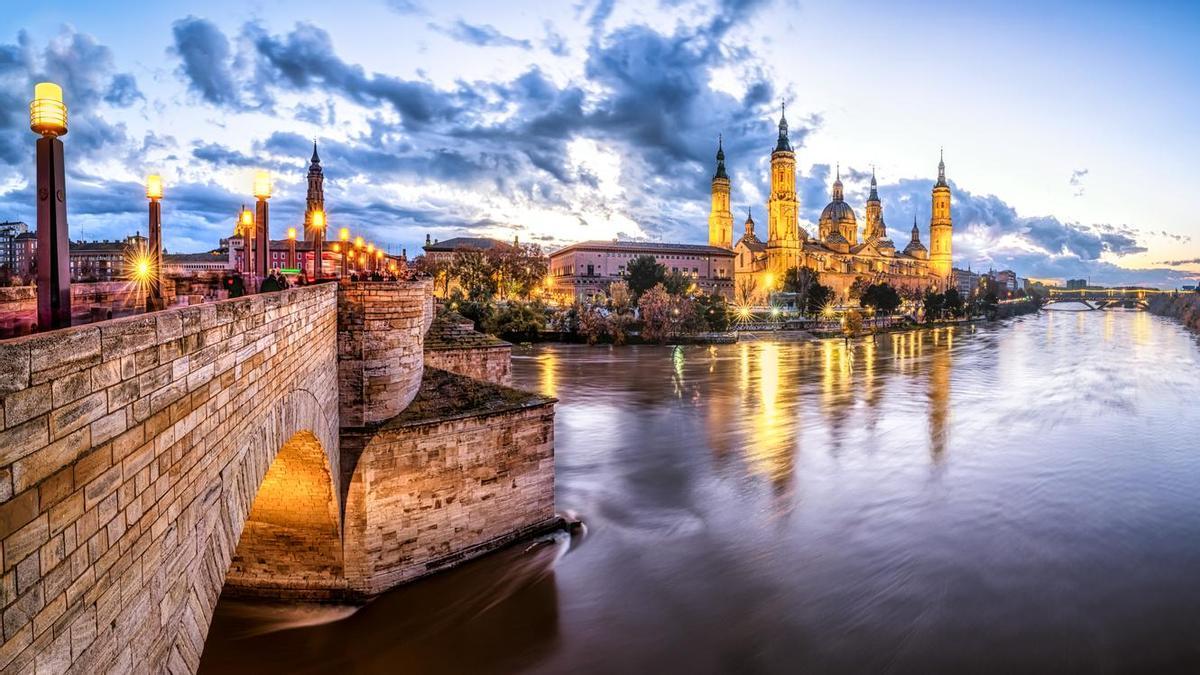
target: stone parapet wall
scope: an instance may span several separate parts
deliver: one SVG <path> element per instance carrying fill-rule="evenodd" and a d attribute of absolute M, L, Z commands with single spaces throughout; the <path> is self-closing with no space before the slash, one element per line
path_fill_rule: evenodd
<path fill-rule="evenodd" d="M 196 669 L 211 615 L 255 495 L 278 450 L 298 432 L 311 432 L 332 468 L 338 466 L 336 354 L 337 302 L 335 285 L 325 284 L 109 321 L 0 342 L 0 606 L 3 618 L 0 672 L 188 672 Z"/>
<path fill-rule="evenodd" d="M 1148 310 L 1154 314 L 1171 317 L 1179 320 L 1191 330 L 1200 332 L 1200 293 L 1189 292 L 1174 294 L 1160 294 L 1150 296 L 1148 300 Z"/>
<path fill-rule="evenodd" d="M 425 350 L 425 365 L 496 384 L 511 385 L 511 345 L 505 344 L 496 346 L 455 349 Z"/>
<path fill-rule="evenodd" d="M 338 292 L 338 385 L 341 425 L 345 427 L 361 427 L 384 422 L 402 412 L 416 394 L 420 384 L 423 367 L 423 337 L 427 327 L 431 281 L 423 280 L 407 282 L 340 282 Z"/>
<path fill-rule="evenodd" d="M 554 514 L 553 399 L 477 382 L 429 368 L 421 394 L 404 416 L 370 432 L 343 433 L 346 456 L 359 456 L 350 480 L 346 508 L 346 572 L 351 589 L 363 594 L 372 594 L 477 556 L 557 522 Z"/>

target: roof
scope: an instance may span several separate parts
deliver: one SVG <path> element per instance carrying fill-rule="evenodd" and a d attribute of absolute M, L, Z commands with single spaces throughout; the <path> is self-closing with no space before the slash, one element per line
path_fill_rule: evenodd
<path fill-rule="evenodd" d="M 431 325 L 424 339 L 424 349 L 434 351 L 454 349 L 511 346 L 510 343 L 490 335 L 475 331 L 471 320 L 454 311 L 444 311 L 439 313 Z"/>
<path fill-rule="evenodd" d="M 731 257 L 734 255 L 731 249 L 709 245 L 640 241 L 600 240 L 589 240 L 568 245 L 550 254 L 551 258 L 573 250 L 613 250 L 649 254 L 685 254 L 708 255 Z"/>
<path fill-rule="evenodd" d="M 820 215 L 819 222 L 856 223 L 856 217 L 852 207 L 843 200 L 834 200 L 827 204 Z"/>
<path fill-rule="evenodd" d="M 164 254 L 163 257 L 165 263 L 206 262 L 228 262 L 228 252 L 212 251 L 197 253 L 186 253 Z"/>
<path fill-rule="evenodd" d="M 457 237 L 425 245 L 424 250 L 428 252 L 452 252 L 459 249 L 469 249 L 488 250 L 497 247 L 510 247 L 511 243 L 485 237 Z"/>
<path fill-rule="evenodd" d="M 738 241 L 737 245 L 745 245 L 747 249 L 753 252 L 761 252 L 766 250 L 766 244 L 756 237 L 744 236 Z"/>

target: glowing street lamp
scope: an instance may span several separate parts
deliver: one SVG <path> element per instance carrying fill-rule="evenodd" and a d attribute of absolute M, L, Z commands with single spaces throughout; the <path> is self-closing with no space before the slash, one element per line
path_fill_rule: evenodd
<path fill-rule="evenodd" d="M 243 206 L 239 214 L 238 230 L 243 242 L 242 246 L 243 252 L 241 270 L 248 284 L 253 282 L 255 256 L 254 258 L 255 227 L 254 214 Z"/>
<path fill-rule="evenodd" d="M 350 234 L 348 228 L 341 228 L 339 231 L 339 239 L 341 243 L 340 247 L 341 251 L 341 271 L 340 276 L 344 279 L 347 275 L 347 254 L 350 243 Z"/>
<path fill-rule="evenodd" d="M 375 265 L 374 270 L 379 271 L 383 269 L 383 261 L 384 253 L 382 249 L 377 249 L 375 252 Z"/>
<path fill-rule="evenodd" d="M 374 261 L 374 257 L 375 247 L 373 243 L 368 243 L 366 247 L 368 267 L 368 271 L 372 270 L 372 264 Z"/>
<path fill-rule="evenodd" d="M 288 241 L 288 247 L 287 265 L 288 269 L 294 269 L 296 266 L 296 245 L 297 231 L 295 227 L 289 227 L 286 232 Z"/>
<path fill-rule="evenodd" d="M 161 175 L 153 174 L 146 177 L 146 196 L 149 201 L 149 248 L 147 254 L 150 260 L 151 275 L 148 279 L 148 291 L 145 304 L 147 312 L 165 309 L 166 305 L 162 287 L 162 260 L 161 199 L 164 195 Z"/>
<path fill-rule="evenodd" d="M 313 275 L 314 279 L 320 278 L 323 274 L 323 259 L 324 239 L 326 224 L 326 215 L 323 209 L 317 209 L 310 212 L 309 219 L 311 230 L 313 234 L 314 263 L 313 268 Z"/>
<path fill-rule="evenodd" d="M 45 82 L 36 84 L 33 99 L 30 104 L 30 129 L 41 136 L 36 143 L 37 209 L 37 312 L 39 329 L 44 330 L 71 326 L 71 300 L 69 258 L 69 240 L 66 203 L 64 152 L 60 137 L 67 133 L 67 112 L 61 87 L 56 84 Z"/>
<path fill-rule="evenodd" d="M 256 198 L 255 261 L 256 274 L 265 275 L 268 271 L 270 262 L 269 253 L 269 216 L 268 201 L 271 196 L 271 183 L 270 174 L 264 170 L 260 170 L 255 173 L 253 185 L 253 191 Z"/>

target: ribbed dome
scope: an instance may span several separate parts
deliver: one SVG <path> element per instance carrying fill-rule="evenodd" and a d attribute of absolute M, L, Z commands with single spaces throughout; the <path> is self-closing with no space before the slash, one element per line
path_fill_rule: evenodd
<path fill-rule="evenodd" d="M 852 208 L 849 204 L 844 201 L 838 200 L 829 203 L 823 210 L 820 216 L 819 225 L 823 227 L 827 225 L 857 225 L 856 217 Z"/>

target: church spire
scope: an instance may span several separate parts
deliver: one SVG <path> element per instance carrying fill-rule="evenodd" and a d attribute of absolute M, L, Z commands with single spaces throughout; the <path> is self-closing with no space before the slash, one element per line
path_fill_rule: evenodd
<path fill-rule="evenodd" d="M 717 165 L 713 180 L 721 178 L 728 179 L 728 177 L 724 161 L 725 159 L 725 155 L 723 151 L 723 134 L 719 136 L 718 150 L 716 155 Z"/>
<path fill-rule="evenodd" d="M 778 127 L 779 131 L 777 146 L 774 152 L 791 152 L 792 150 L 788 136 L 788 124 L 786 118 L 786 106 L 785 102 L 781 102 L 781 115 Z"/>
<path fill-rule="evenodd" d="M 875 168 L 876 167 L 872 166 L 872 175 L 870 183 L 870 193 L 867 201 L 879 201 L 879 197 L 877 191 L 877 184 L 875 172 Z"/>
<path fill-rule="evenodd" d="M 917 242 L 920 240 L 919 234 L 919 230 L 917 222 L 917 217 L 914 209 L 913 216 L 912 241 Z"/>
<path fill-rule="evenodd" d="M 844 199 L 844 192 L 843 185 L 840 179 L 840 161 L 836 166 L 836 178 L 833 184 L 832 195 L 832 200 L 836 202 L 843 201 Z"/>
<path fill-rule="evenodd" d="M 310 162 L 315 165 L 319 165 L 321 161 L 318 153 L 317 146 L 317 142 L 314 138 L 313 145 L 313 153 Z"/>
<path fill-rule="evenodd" d="M 944 152 L 942 148 L 939 148 L 939 154 L 938 177 L 937 186 L 947 186 L 945 175 Z"/>

